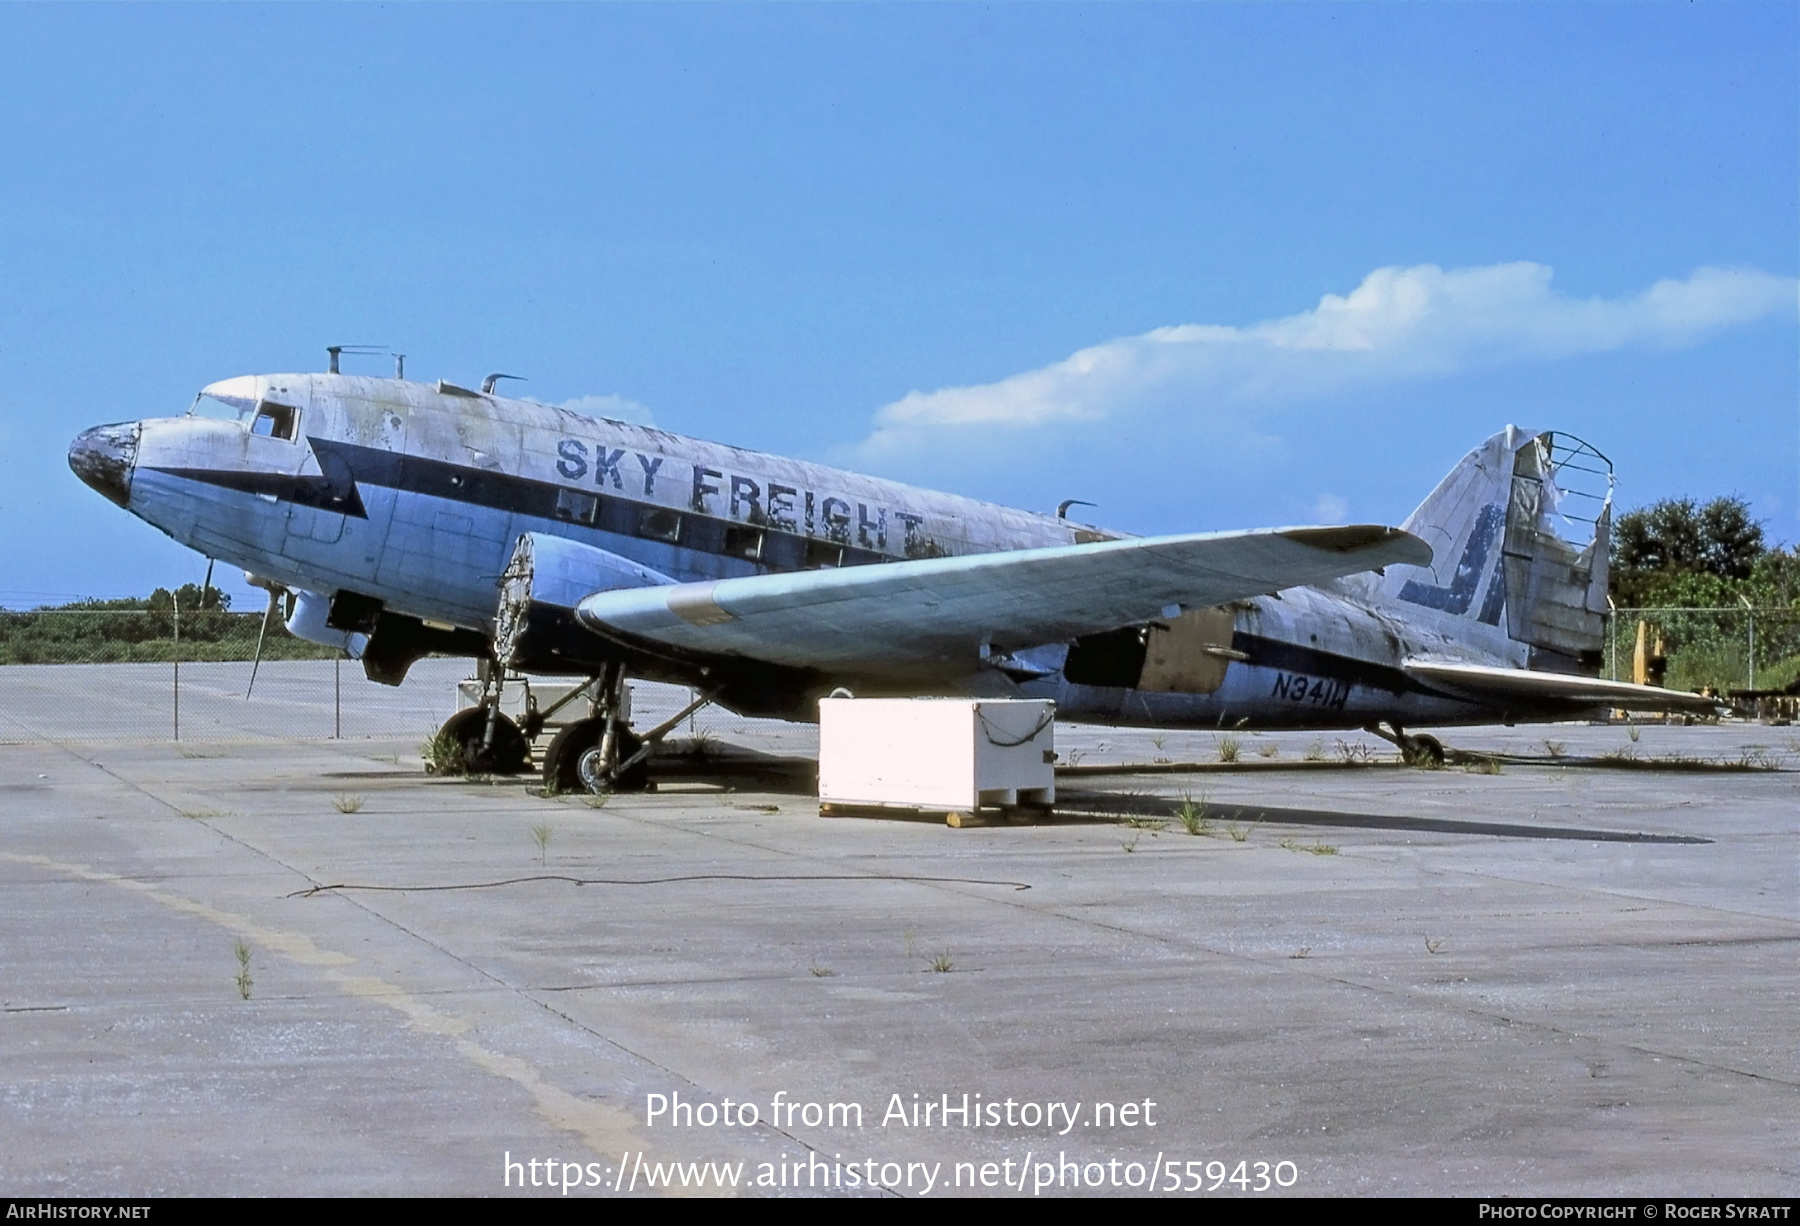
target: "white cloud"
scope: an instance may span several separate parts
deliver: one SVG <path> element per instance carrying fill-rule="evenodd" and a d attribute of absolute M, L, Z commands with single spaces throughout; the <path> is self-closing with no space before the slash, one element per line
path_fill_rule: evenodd
<path fill-rule="evenodd" d="M 1472 368 L 1554 359 L 1637 346 L 1671 348 L 1696 343 L 1714 332 L 1800 307 L 1800 282 L 1752 269 L 1700 268 L 1685 280 L 1662 280 L 1634 296 L 1580 299 L 1554 293 L 1550 267 L 1522 262 L 1448 271 L 1433 265 L 1375 270 L 1349 295 L 1327 294 L 1313 310 L 1245 327 L 1193 324 L 1168 327 L 1082 349 L 1062 361 L 988 384 L 912 393 L 880 409 L 860 453 L 870 461 L 973 426 L 1016 430 L 1056 423 L 1111 420 L 1151 407 L 1202 419 L 1213 409 L 1318 398 L 1352 387 L 1437 377 Z"/>
<path fill-rule="evenodd" d="M 655 425 L 652 411 L 645 405 L 617 395 L 586 395 L 559 402 L 556 406 L 587 416 L 604 418 L 648 426 Z"/>
<path fill-rule="evenodd" d="M 1348 522 L 1349 512 L 1349 503 L 1345 498 L 1327 492 L 1319 494 L 1314 500 L 1312 506 L 1312 517 L 1315 522 L 1321 524 L 1336 525 Z"/>

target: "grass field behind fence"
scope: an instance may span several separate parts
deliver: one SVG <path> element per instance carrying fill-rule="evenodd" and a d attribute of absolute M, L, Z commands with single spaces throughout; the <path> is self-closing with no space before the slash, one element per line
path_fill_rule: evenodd
<path fill-rule="evenodd" d="M 1789 608 L 1723 609 L 1652 608 L 1618 610 L 1610 628 L 1608 672 L 1622 680 L 1630 680 L 1639 619 L 1649 624 L 1651 645 L 1660 631 L 1667 659 L 1666 687 L 1674 690 L 1697 691 L 1709 685 L 1720 693 L 1749 687 L 1751 619 L 1755 630 L 1755 687 L 1762 690 L 1783 688 L 1800 676 L 1800 612 Z"/>
<path fill-rule="evenodd" d="M 210 609 L 181 615 L 179 643 L 175 635 L 175 620 L 172 611 L 97 607 L 26 612 L 0 612 L 0 664 L 136 663 L 170 661 L 248 661 L 254 656 L 263 615 Z M 336 649 L 307 642 L 291 636 L 277 617 L 270 620 L 263 656 L 266 660 L 328 659 L 340 654 Z"/>

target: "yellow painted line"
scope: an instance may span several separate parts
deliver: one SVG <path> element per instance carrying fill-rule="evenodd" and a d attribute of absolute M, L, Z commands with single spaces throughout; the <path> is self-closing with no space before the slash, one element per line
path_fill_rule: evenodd
<path fill-rule="evenodd" d="M 126 888 L 173 910 L 205 920 L 299 964 L 317 969 L 349 995 L 380 1002 L 403 1016 L 410 1027 L 422 1033 L 453 1037 L 459 1054 L 486 1073 L 511 1081 L 531 1094 L 537 1112 L 549 1125 L 576 1135 L 599 1156 L 621 1163 L 627 1151 L 640 1152 L 646 1147 L 632 1114 L 579 1097 L 548 1082 L 528 1061 L 497 1052 L 463 1036 L 472 1024 L 469 1020 L 435 1008 L 400 987 L 378 977 L 353 973 L 354 957 L 322 947 L 305 934 L 273 926 L 128 877 L 40 855 L 0 852 L 0 860 L 43 868 L 71 877 Z M 733 1190 L 690 1190 L 685 1195 L 731 1195 Z M 654 1189 L 668 1195 L 684 1195 L 682 1188 Z"/>

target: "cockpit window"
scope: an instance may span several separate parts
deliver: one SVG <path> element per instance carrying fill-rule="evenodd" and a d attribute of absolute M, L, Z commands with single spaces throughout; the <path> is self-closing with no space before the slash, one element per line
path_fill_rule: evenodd
<path fill-rule="evenodd" d="M 189 415 L 229 421 L 242 422 L 250 415 L 252 405 L 246 404 L 233 404 L 202 393 L 196 399 L 189 411 Z"/>
<path fill-rule="evenodd" d="M 295 437 L 296 409 L 264 400 L 258 404 L 251 426 L 251 433 L 290 441 Z"/>

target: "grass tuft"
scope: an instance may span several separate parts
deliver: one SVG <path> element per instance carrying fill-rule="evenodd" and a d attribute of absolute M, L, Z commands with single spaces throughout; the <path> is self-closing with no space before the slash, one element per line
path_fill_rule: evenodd
<path fill-rule="evenodd" d="M 360 811 L 364 805 L 364 798 L 354 795 L 339 795 L 333 799 L 333 805 L 338 812 L 344 814 L 354 814 Z"/>
<path fill-rule="evenodd" d="M 1176 810 L 1176 817 L 1188 834 L 1198 836 L 1211 834 L 1211 823 L 1207 816 L 1207 802 L 1204 793 L 1198 801 L 1188 795 L 1184 795 L 1181 803 Z"/>
<path fill-rule="evenodd" d="M 249 969 L 251 953 L 248 945 L 240 938 L 234 945 L 234 954 L 238 966 L 238 970 L 234 980 L 239 991 L 241 999 L 250 999 L 253 982 Z"/>
<path fill-rule="evenodd" d="M 936 973 L 948 973 L 954 969 L 954 964 L 951 954 L 947 949 L 934 954 L 930 961 L 930 970 Z"/>
<path fill-rule="evenodd" d="M 1217 738 L 1217 749 L 1219 761 L 1228 764 L 1238 762 L 1241 750 L 1241 740 L 1237 736 L 1228 734 Z"/>
<path fill-rule="evenodd" d="M 427 774 L 446 776 L 462 776 L 467 774 L 467 764 L 459 744 L 454 736 L 441 729 L 421 744 L 420 754 Z"/>
<path fill-rule="evenodd" d="M 547 848 L 552 838 L 553 831 L 548 822 L 541 822 L 532 827 L 531 832 L 532 837 L 540 853 L 540 865 L 547 863 Z"/>

